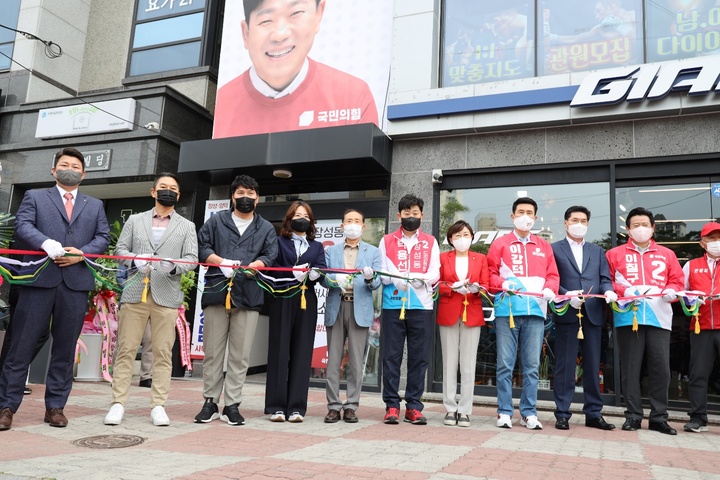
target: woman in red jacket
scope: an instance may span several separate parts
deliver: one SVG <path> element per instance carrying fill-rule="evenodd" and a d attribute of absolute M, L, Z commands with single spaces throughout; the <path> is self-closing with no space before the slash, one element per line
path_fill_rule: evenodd
<path fill-rule="evenodd" d="M 466 427 L 470 425 L 469 416 L 472 412 L 477 351 L 481 331 L 480 327 L 485 324 L 480 294 L 481 288 L 487 289 L 489 284 L 489 273 L 487 260 L 484 254 L 469 251 L 473 238 L 473 230 L 467 222 L 461 220 L 453 224 L 447 232 L 447 240 L 455 250 L 440 254 L 440 294 L 436 320 L 438 324 L 442 349 L 443 373 L 443 402 L 447 412 L 444 421 L 444 425 L 456 425 Z M 460 400 L 456 401 L 458 363 L 460 368 L 461 382 Z"/>

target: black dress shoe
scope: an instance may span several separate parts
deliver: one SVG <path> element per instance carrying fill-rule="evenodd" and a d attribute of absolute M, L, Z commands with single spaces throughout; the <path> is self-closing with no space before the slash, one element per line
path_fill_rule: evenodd
<path fill-rule="evenodd" d="M 602 416 L 591 419 L 586 418 L 585 425 L 587 427 L 595 428 L 603 430 L 611 430 L 615 429 L 615 425 L 606 422 Z"/>
<path fill-rule="evenodd" d="M 627 431 L 633 431 L 640 430 L 641 428 L 641 420 L 627 419 L 626 419 L 622 426 L 622 430 Z"/>
<path fill-rule="evenodd" d="M 29 387 L 25 386 L 24 389 L 24 395 L 30 395 L 32 393 L 32 389 Z"/>
<path fill-rule="evenodd" d="M 559 430 L 569 430 L 569 423 L 567 418 L 556 418 L 555 428 Z"/>
<path fill-rule="evenodd" d="M 668 423 L 664 421 L 662 422 L 649 422 L 649 427 L 648 425 L 649 430 L 657 431 L 658 432 L 669 435 L 677 435 L 677 431 L 668 424 Z"/>
<path fill-rule="evenodd" d="M 141 387 L 151 388 L 152 386 L 152 379 L 143 379 L 145 380 L 140 380 L 138 386 Z"/>

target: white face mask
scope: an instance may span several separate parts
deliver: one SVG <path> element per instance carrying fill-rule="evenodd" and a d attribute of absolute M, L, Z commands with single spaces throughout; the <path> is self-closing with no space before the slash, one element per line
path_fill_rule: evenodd
<path fill-rule="evenodd" d="M 567 228 L 567 232 L 573 237 L 578 238 L 584 238 L 588 230 L 588 226 L 581 223 L 572 223 L 574 224 L 569 224 Z"/>
<path fill-rule="evenodd" d="M 652 228 L 640 226 L 633 229 L 629 231 L 630 237 L 637 243 L 641 244 L 646 242 L 652 237 L 653 233 Z"/>
<path fill-rule="evenodd" d="M 517 230 L 524 232 L 530 231 L 534 225 L 535 220 L 527 215 L 521 215 L 523 216 L 518 216 L 514 218 L 513 223 Z"/>
<path fill-rule="evenodd" d="M 343 228 L 344 228 L 344 233 L 347 238 L 352 240 L 360 238 L 362 234 L 362 226 L 358 224 L 345 224 Z"/>
<path fill-rule="evenodd" d="M 706 244 L 706 249 L 709 254 L 715 257 L 720 257 L 720 240 L 716 241 L 708 242 Z"/>
<path fill-rule="evenodd" d="M 459 252 L 466 252 L 469 250 L 472 240 L 470 237 L 461 237 L 453 241 L 453 247 Z"/>

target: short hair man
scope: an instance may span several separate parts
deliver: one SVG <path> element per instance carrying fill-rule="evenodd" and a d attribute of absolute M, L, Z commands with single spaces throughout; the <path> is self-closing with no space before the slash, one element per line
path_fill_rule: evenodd
<path fill-rule="evenodd" d="M 707 401 L 708 381 L 714 364 L 715 352 L 720 353 L 720 278 L 718 267 L 720 263 L 720 223 L 710 222 L 702 227 L 699 243 L 706 253 L 701 257 L 690 260 L 683 267 L 686 290 L 705 292 L 708 295 L 700 307 L 699 315 L 690 320 L 690 347 L 689 384 L 688 393 L 690 404 L 690 421 L 683 426 L 686 432 L 703 432 L 708 430 Z"/>
<path fill-rule="evenodd" d="M 420 230 L 423 213 L 424 201 L 411 193 L 402 197 L 398 204 L 398 219 L 402 224 L 397 231 L 384 236 L 379 246 L 383 271 L 395 276 L 383 276 L 383 309 L 381 335 L 383 374 L 383 400 L 386 405 L 385 424 L 399 424 L 400 398 L 399 394 L 400 372 L 405 343 L 407 338 L 407 380 L 405 394 L 406 409 L 404 421 L 424 426 L 428 420 L 421 414 L 424 406 L 421 400 L 425 385 L 425 379 L 434 334 L 432 286 L 440 279 L 439 246 L 434 237 Z"/>
<path fill-rule="evenodd" d="M 643 416 L 641 392 L 641 367 L 646 354 L 650 404 L 649 429 L 674 436 L 678 432 L 667 423 L 668 390 L 670 382 L 669 349 L 673 313 L 670 303 L 677 298 L 676 292 L 684 289 L 684 275 L 673 250 L 656 244 L 652 238 L 655 226 L 652 212 L 642 207 L 631 209 L 626 218 L 626 227 L 630 239 L 627 244 L 618 246 L 608 251 L 607 255 L 614 291 L 622 297 L 640 297 L 633 300 L 634 306 L 625 312 L 614 311 L 614 319 L 621 363 L 622 390 L 626 405 L 625 420 L 622 429 L 628 431 L 640 430 Z"/>
<path fill-rule="evenodd" d="M 363 360 L 369 329 L 373 324 L 375 316 L 372 291 L 380 287 L 380 277 L 373 273 L 382 269 L 380 253 L 377 248 L 361 240 L 365 225 L 364 215 L 356 209 L 349 209 L 344 214 L 341 226 L 345 237 L 345 242 L 327 248 L 325 252 L 327 268 L 332 269 L 359 270 L 363 274 L 352 277 L 344 273 L 330 273 L 323 283 L 329 290 L 327 294 L 324 319 L 327 333 L 328 353 L 326 388 L 326 396 L 328 404 L 328 412 L 324 423 L 336 423 L 340 418 L 340 410 L 343 411 L 342 419 L 348 423 L 356 423 L 364 368 Z M 349 360 L 345 367 L 347 382 L 347 393 L 346 402 L 342 403 L 340 399 L 340 373 L 346 339 L 347 339 Z"/>
<path fill-rule="evenodd" d="M 72 387 L 73 369 L 76 343 L 81 331 L 88 302 L 88 293 L 96 286 L 91 270 L 83 262 L 85 254 L 103 254 L 109 243 L 109 229 L 102 202 L 79 192 L 78 186 L 86 174 L 83 154 L 74 148 L 65 148 L 56 154 L 52 171 L 57 184 L 51 188 L 27 191 L 16 214 L 15 239 L 21 244 L 32 250 L 44 250 L 52 260 L 31 285 L 24 286 L 20 292 L 13 322 L 13 332 L 10 346 L 0 374 L 0 430 L 10 430 L 14 414 L 21 404 L 28 370 L 40 338 L 50 329 L 53 343 L 46 384 L 44 421 L 54 427 L 65 427 L 68 421 L 64 414 L 64 409 Z M 23 261 L 35 261 L 38 257 L 29 255 Z"/>
<path fill-rule="evenodd" d="M 245 20 L 241 23 L 244 45 L 253 64 L 247 71 L 219 89 L 215 113 L 214 138 L 362 123 L 378 123 L 378 114 L 371 91 L 363 80 L 315 61 L 307 56 L 312 46 L 323 16 L 326 0 L 244 0 Z M 321 121 L 320 112 L 334 116 Z"/>
<path fill-rule="evenodd" d="M 204 314 L 203 341 L 204 348 L 203 371 L 203 396 L 205 400 L 201 410 L 195 418 L 195 423 L 207 423 L 219 417 L 230 425 L 244 425 L 245 421 L 239 410 L 260 308 L 264 302 L 264 292 L 254 280 L 236 272 L 236 267 L 259 268 L 272 265 L 278 254 L 277 238 L 274 226 L 255 212 L 259 199 L 259 186 L 254 178 L 244 175 L 235 177 L 230 187 L 231 209 L 214 214 L 201 228 L 198 235 L 201 262 L 216 265 L 207 269 L 205 290 L 201 300 Z M 224 386 L 224 407 L 220 417 L 218 405 Z M 229 287 L 231 304 L 229 310 L 225 304 Z M 227 373 L 223 375 L 226 352 L 227 356 Z"/>
<path fill-rule="evenodd" d="M 184 273 L 195 269 L 198 258 L 197 238 L 194 224 L 176 213 L 175 206 L 180 197 L 179 180 L 175 174 L 165 172 L 157 175 L 150 193 L 155 202 L 154 208 L 142 213 L 131 215 L 123 227 L 116 246 L 115 255 L 123 257 L 134 257 L 134 260 L 120 260 L 127 267 L 135 266 L 128 273 L 136 276 L 135 281 L 126 283 L 122 294 L 117 345 L 113 368 L 112 405 L 104 420 L 105 425 L 118 425 L 122 422 L 137 352 L 149 321 L 151 330 L 153 357 L 151 396 L 151 421 L 156 426 L 168 426 L 170 422 L 164 408 L 169 393 L 172 365 L 172 351 L 175 340 L 175 328 L 178 310 L 183 301 L 183 293 L 180 287 L 181 277 Z M 162 258 L 162 261 L 149 261 L 148 258 Z"/>
<path fill-rule="evenodd" d="M 575 373 L 579 343 L 578 334 L 580 327 L 583 333 L 582 352 L 583 381 L 585 426 L 611 431 L 615 426 L 605 421 L 602 415 L 603 404 L 599 381 L 601 345 L 604 321 L 603 299 L 596 297 L 583 298 L 579 295 L 604 293 L 607 304 L 618 299 L 613 289 L 605 252 L 600 246 L 585 241 L 591 214 L 585 206 L 571 206 L 565 211 L 564 218 L 566 238 L 552 244 L 559 275 L 559 294 L 570 296 L 570 309 L 563 315 L 552 314 L 555 324 L 555 347 L 556 363 L 554 375 L 554 389 L 556 429 L 569 430 L 570 408 L 575 390 Z M 578 320 L 577 313 L 581 313 L 583 321 Z"/>
<path fill-rule="evenodd" d="M 498 418 L 496 424 L 499 428 L 512 428 L 513 405 L 512 400 L 512 376 L 517 356 L 519 339 L 523 383 L 520 404 L 521 424 L 532 430 L 542 429 L 542 423 L 538 420 L 536 407 L 540 357 L 544 336 L 544 327 L 547 314 L 547 302 L 554 300 L 559 286 L 558 272 L 552 248 L 545 240 L 531 233 L 537 214 L 538 204 L 531 198 L 521 197 L 513 203 L 511 216 L 514 226 L 514 231 L 494 240 L 487 254 L 490 273 L 490 287 L 496 290 L 502 290 L 498 295 L 499 302 L 495 308 L 495 322 L 497 341 L 497 366 Z M 506 295 L 507 291 L 519 292 L 516 296 Z M 521 292 L 536 293 L 531 296 L 523 296 Z M 509 324 L 512 315 L 513 325 Z"/>

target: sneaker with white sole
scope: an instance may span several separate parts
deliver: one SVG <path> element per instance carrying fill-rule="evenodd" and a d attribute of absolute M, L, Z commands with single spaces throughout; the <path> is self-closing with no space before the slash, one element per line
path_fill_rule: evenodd
<path fill-rule="evenodd" d="M 153 425 L 158 426 L 170 426 L 170 421 L 167 415 L 163 406 L 155 406 L 151 411 L 151 417 Z"/>
<path fill-rule="evenodd" d="M 457 423 L 457 415 L 459 415 L 455 412 L 448 412 L 444 418 L 444 425 L 449 426 L 455 426 Z"/>
<path fill-rule="evenodd" d="M 288 418 L 288 422 L 295 423 L 302 423 L 304 419 L 302 415 L 297 412 L 293 412 Z"/>
<path fill-rule="evenodd" d="M 220 418 L 218 407 L 214 402 L 212 398 L 206 398 L 202 408 L 200 412 L 196 415 L 194 419 L 195 423 L 208 423 L 215 419 Z"/>
<path fill-rule="evenodd" d="M 245 420 L 243 416 L 239 413 L 239 404 L 232 404 L 224 407 L 220 419 L 230 425 L 245 425 Z"/>
<path fill-rule="evenodd" d="M 122 421 L 124 414 L 124 408 L 122 404 L 118 403 L 114 403 L 109 410 L 104 420 L 104 425 L 120 425 Z"/>
<path fill-rule="evenodd" d="M 458 414 L 457 419 L 457 425 L 460 427 L 469 427 L 470 425 L 470 420 L 469 415 L 465 414 Z"/>
<path fill-rule="evenodd" d="M 512 419 L 510 415 L 506 414 L 498 414 L 497 419 L 496 426 L 499 428 L 508 428 L 508 429 L 512 428 Z"/>
<path fill-rule="evenodd" d="M 276 412 L 270 416 L 270 421 L 273 422 L 285 422 L 286 418 L 284 412 L 280 411 Z"/>
<path fill-rule="evenodd" d="M 535 415 L 531 415 L 526 417 L 521 417 L 520 424 L 531 430 L 542 430 L 543 426 Z"/>

